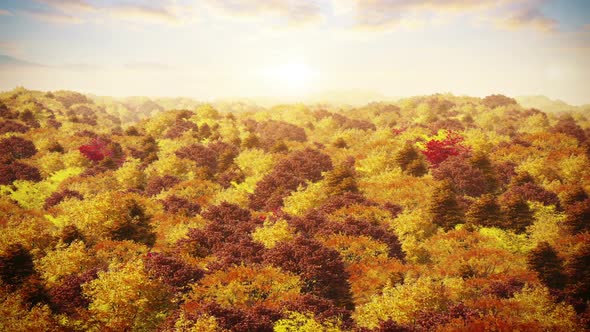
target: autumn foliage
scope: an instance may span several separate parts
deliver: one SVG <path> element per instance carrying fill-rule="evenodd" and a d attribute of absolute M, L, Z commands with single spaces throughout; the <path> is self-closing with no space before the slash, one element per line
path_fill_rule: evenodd
<path fill-rule="evenodd" d="M 540 331 L 582 331 L 590 329 L 590 187 L 589 118 L 584 112 L 553 113 L 521 106 L 516 99 L 499 94 L 481 98 L 436 94 L 356 107 L 340 105 L 280 105 L 268 108 L 245 101 L 207 104 L 185 98 L 97 97 L 69 91 L 39 92 L 20 88 L 0 94 L 0 331 Z"/>
<path fill-rule="evenodd" d="M 425 150 L 422 151 L 428 161 L 433 167 L 437 167 L 448 158 L 452 156 L 457 156 L 467 152 L 467 148 L 462 145 L 464 138 L 458 133 L 453 131 L 449 131 L 444 139 L 437 139 L 437 138 L 429 140 L 425 145 Z"/>

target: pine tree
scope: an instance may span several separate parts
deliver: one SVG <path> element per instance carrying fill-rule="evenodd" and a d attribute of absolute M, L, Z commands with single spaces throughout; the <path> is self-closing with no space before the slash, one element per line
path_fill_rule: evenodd
<path fill-rule="evenodd" d="M 453 229 L 456 225 L 464 222 L 464 215 L 462 210 L 458 203 L 456 195 L 451 186 L 448 182 L 444 182 L 435 192 L 431 200 L 429 207 L 429 211 L 432 217 L 433 222 L 444 229 L 447 230 Z"/>
<path fill-rule="evenodd" d="M 563 272 L 563 260 L 549 243 L 542 241 L 528 254 L 527 261 L 529 268 L 537 272 L 540 280 L 543 284 L 552 289 L 563 289 L 566 283 L 566 277 Z"/>
<path fill-rule="evenodd" d="M 490 194 L 485 194 L 478 199 L 474 201 L 472 205 L 469 208 L 466 214 L 466 219 L 467 223 L 475 225 L 480 225 L 486 227 L 501 227 L 502 216 L 501 214 L 500 207 L 497 202 L 495 197 Z"/>

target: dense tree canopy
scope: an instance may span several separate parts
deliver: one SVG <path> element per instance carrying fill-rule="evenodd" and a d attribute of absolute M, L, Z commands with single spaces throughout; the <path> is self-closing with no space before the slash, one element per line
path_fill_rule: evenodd
<path fill-rule="evenodd" d="M 583 112 L 554 113 L 522 107 L 512 98 L 498 94 L 482 98 L 441 94 L 408 98 L 394 102 L 372 103 L 361 107 L 293 104 L 266 108 L 249 102 L 205 104 L 185 98 L 115 98 L 90 96 L 70 91 L 39 92 L 19 88 L 0 94 L 0 330 L 53 331 L 579 331 L 590 329 L 590 195 L 590 117 Z"/>

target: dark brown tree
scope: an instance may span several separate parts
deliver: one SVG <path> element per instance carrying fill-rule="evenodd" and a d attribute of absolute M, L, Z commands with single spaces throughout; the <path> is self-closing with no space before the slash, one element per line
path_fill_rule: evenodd
<path fill-rule="evenodd" d="M 35 273 L 33 259 L 29 251 L 20 244 L 11 244 L 0 257 L 0 278 L 4 284 L 14 286 L 19 285 L 25 281 L 25 279 Z"/>
<path fill-rule="evenodd" d="M 147 254 L 145 261 L 145 267 L 149 275 L 154 278 L 158 279 L 165 284 L 171 286 L 174 292 L 181 292 L 189 289 L 189 284 L 197 281 L 204 276 L 204 271 L 200 269 L 192 267 L 177 258 L 160 253 L 151 252 Z"/>
<path fill-rule="evenodd" d="M 57 313 L 63 313 L 71 315 L 75 314 L 78 309 L 86 308 L 90 302 L 89 299 L 84 296 L 82 290 L 82 285 L 97 278 L 98 269 L 92 269 L 79 274 L 72 274 L 64 278 L 60 284 L 50 289 L 49 293 L 51 304 L 51 308 Z"/>
<path fill-rule="evenodd" d="M 494 94 L 486 97 L 482 100 L 483 104 L 487 106 L 492 109 L 497 107 L 502 106 L 516 105 L 517 103 L 515 99 L 499 94 Z"/>
<path fill-rule="evenodd" d="M 428 172 L 428 167 L 425 160 L 423 156 L 411 143 L 407 143 L 400 151 L 398 151 L 394 158 L 395 162 L 399 165 L 402 170 L 410 175 L 420 177 Z"/>
<path fill-rule="evenodd" d="M 590 198 L 587 198 L 586 200 L 574 202 L 568 205 L 565 210 L 566 214 L 566 220 L 565 225 L 569 228 L 571 232 L 575 234 L 590 231 Z"/>
<path fill-rule="evenodd" d="M 150 223 L 151 216 L 147 215 L 143 206 L 142 206 L 134 200 L 130 200 L 128 203 L 126 215 L 118 222 L 114 226 L 110 231 L 110 235 L 113 240 L 130 240 L 152 246 L 155 242 L 156 236 Z"/>
<path fill-rule="evenodd" d="M 157 176 L 154 177 L 149 180 L 146 186 L 145 191 L 148 196 L 153 196 L 157 195 L 163 191 L 163 190 L 167 190 L 171 188 L 182 181 L 174 176 L 166 175 L 161 177 Z"/>
<path fill-rule="evenodd" d="M 433 223 L 441 227 L 445 230 L 452 230 L 456 225 L 464 222 L 464 214 L 457 200 L 457 197 L 450 183 L 444 181 L 435 191 L 432 197 L 428 208 L 432 219 Z"/>
<path fill-rule="evenodd" d="M 66 189 L 61 191 L 55 192 L 45 200 L 44 209 L 47 209 L 52 207 L 60 203 L 65 199 L 70 198 L 75 198 L 79 200 L 83 200 L 84 198 L 79 192 L 71 190 Z"/>
<path fill-rule="evenodd" d="M 264 260 L 268 263 L 290 272 L 300 275 L 304 282 L 302 290 L 334 301 L 337 306 L 352 309 L 353 305 L 348 280 L 348 275 L 338 252 L 323 246 L 315 240 L 302 237 L 298 237 L 292 241 L 288 241 L 280 242 L 277 246 L 265 253 Z"/>
<path fill-rule="evenodd" d="M 0 141 L 0 160 L 5 163 L 12 160 L 17 159 L 21 159 L 30 157 L 36 154 L 37 150 L 32 142 L 23 138 L 15 136 L 10 136 L 12 137 L 5 138 Z"/>
<path fill-rule="evenodd" d="M 440 163 L 438 167 L 432 170 L 432 174 L 435 179 L 443 181 L 449 181 L 457 193 L 477 197 L 489 191 L 487 178 L 481 170 L 471 165 L 467 159 L 462 156 L 451 156 L 441 163 Z"/>
<path fill-rule="evenodd" d="M 500 202 L 501 210 L 505 220 L 504 223 L 504 228 L 510 229 L 518 233 L 522 233 L 525 232 L 526 228 L 532 224 L 534 220 L 533 217 L 533 213 L 530 209 L 526 200 L 521 197 L 510 195 L 500 197 Z"/>
<path fill-rule="evenodd" d="M 308 181 L 316 182 L 322 178 L 322 172 L 328 171 L 332 169 L 332 163 L 329 156 L 317 150 L 307 149 L 295 152 L 279 161 L 271 173 L 267 175 L 258 183 L 254 193 L 250 197 L 250 207 L 257 210 L 272 210 L 281 206 L 283 198 L 287 196 L 292 191 L 296 190 L 299 185 L 303 185 Z"/>
<path fill-rule="evenodd" d="M 502 227 L 503 223 L 500 207 L 495 197 L 490 194 L 484 194 L 473 202 L 466 213 L 466 222 L 473 225 L 478 225 L 486 227 Z"/>
<path fill-rule="evenodd" d="M 537 272 L 539 280 L 548 287 L 552 289 L 563 289 L 566 284 L 566 277 L 564 273 L 564 266 L 563 259 L 559 257 L 557 251 L 548 243 L 544 241 L 539 243 L 534 249 L 530 251 L 527 257 L 527 263 L 529 268 Z"/>

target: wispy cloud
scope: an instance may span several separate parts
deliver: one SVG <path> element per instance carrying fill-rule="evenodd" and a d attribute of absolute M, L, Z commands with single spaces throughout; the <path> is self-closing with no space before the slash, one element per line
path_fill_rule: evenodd
<path fill-rule="evenodd" d="M 121 5 L 104 9 L 112 17 L 122 20 L 134 21 L 136 20 L 148 22 L 165 23 L 178 22 L 179 18 L 169 9 L 165 6 L 155 7 L 139 5 Z"/>
<path fill-rule="evenodd" d="M 17 56 L 23 53 L 22 43 L 19 43 L 11 41 L 0 41 L 0 54 L 3 54 L 13 56 Z"/>
<path fill-rule="evenodd" d="M 557 28 L 558 22 L 544 14 L 541 9 L 543 0 L 305 0 L 224 0 L 150 1 L 142 0 L 120 4 L 109 2 L 89 2 L 85 0 L 34 0 L 47 6 L 46 10 L 26 11 L 28 15 L 45 21 L 57 23 L 79 23 L 89 21 L 103 21 L 105 18 L 118 21 L 157 24 L 176 24 L 194 20 L 197 13 L 208 13 L 213 18 L 225 17 L 230 19 L 245 18 L 275 19 L 290 25 L 297 26 L 320 22 L 330 18 L 337 18 L 360 30 L 381 30 L 399 27 L 421 27 L 462 16 L 483 17 L 483 21 L 494 26 L 513 29 L 533 28 L 542 31 L 551 31 Z"/>
<path fill-rule="evenodd" d="M 244 0 L 240 1 L 232 0 L 208 0 L 209 5 L 213 8 L 219 10 L 224 16 L 235 17 L 251 17 L 272 16 L 282 18 L 286 18 L 290 24 L 304 24 L 320 20 L 323 15 L 321 5 L 326 3 L 326 1 L 275 0 Z"/>
<path fill-rule="evenodd" d="M 95 6 L 83 0 L 34 0 L 37 2 L 45 4 L 49 6 L 57 9 L 63 12 L 72 13 L 84 12 L 93 11 L 97 9 Z"/>
<path fill-rule="evenodd" d="M 13 15 L 10 11 L 2 9 L 0 9 L 0 16 L 11 16 Z"/>
<path fill-rule="evenodd" d="M 2 54 L 0 54 L 0 67 L 46 67 L 42 65 L 37 63 L 36 63 L 17 58 L 8 55 Z"/>
<path fill-rule="evenodd" d="M 436 1 L 432 0 L 427 1 L 407 0 L 376 0 L 372 1 L 354 0 L 333 0 L 340 1 L 354 2 L 354 5 L 348 5 L 356 19 L 357 28 L 368 29 L 390 28 L 406 21 L 425 21 L 432 20 L 434 16 L 438 15 L 460 13 L 477 10 L 486 9 L 498 2 L 491 0 L 440 0 Z"/>
<path fill-rule="evenodd" d="M 32 18 L 51 23 L 64 24 L 78 24 L 83 23 L 83 19 L 79 17 L 72 15 L 57 12 L 38 10 L 22 10 L 21 13 Z"/>
<path fill-rule="evenodd" d="M 502 18 L 497 21 L 499 25 L 505 27 L 513 29 L 517 29 L 530 27 L 536 29 L 548 32 L 553 31 L 558 27 L 558 22 L 555 20 L 547 17 L 543 14 L 536 8 L 529 8 L 516 13 L 506 18 Z"/>
<path fill-rule="evenodd" d="M 181 8 L 171 6 L 166 1 L 156 2 L 144 2 L 150 4 L 109 4 L 95 5 L 83 0 L 34 0 L 37 2 L 45 5 L 46 8 L 39 10 L 22 10 L 18 12 L 46 22 L 76 24 L 88 22 L 101 22 L 108 18 L 119 21 L 152 23 L 178 23 L 179 17 L 175 14 L 175 10 L 182 11 Z"/>
<path fill-rule="evenodd" d="M 518 0 L 514 1 L 500 0 L 432 0 L 421 1 L 415 0 L 376 0 L 372 1 L 354 0 L 332 0 L 334 1 L 355 2 L 348 6 L 356 17 L 357 28 L 368 29 L 385 29 L 400 25 L 407 21 L 431 21 L 444 16 L 475 14 L 501 27 L 517 29 L 530 27 L 544 31 L 551 31 L 557 27 L 558 22 L 544 15 L 540 9 L 542 2 L 535 0 Z"/>

